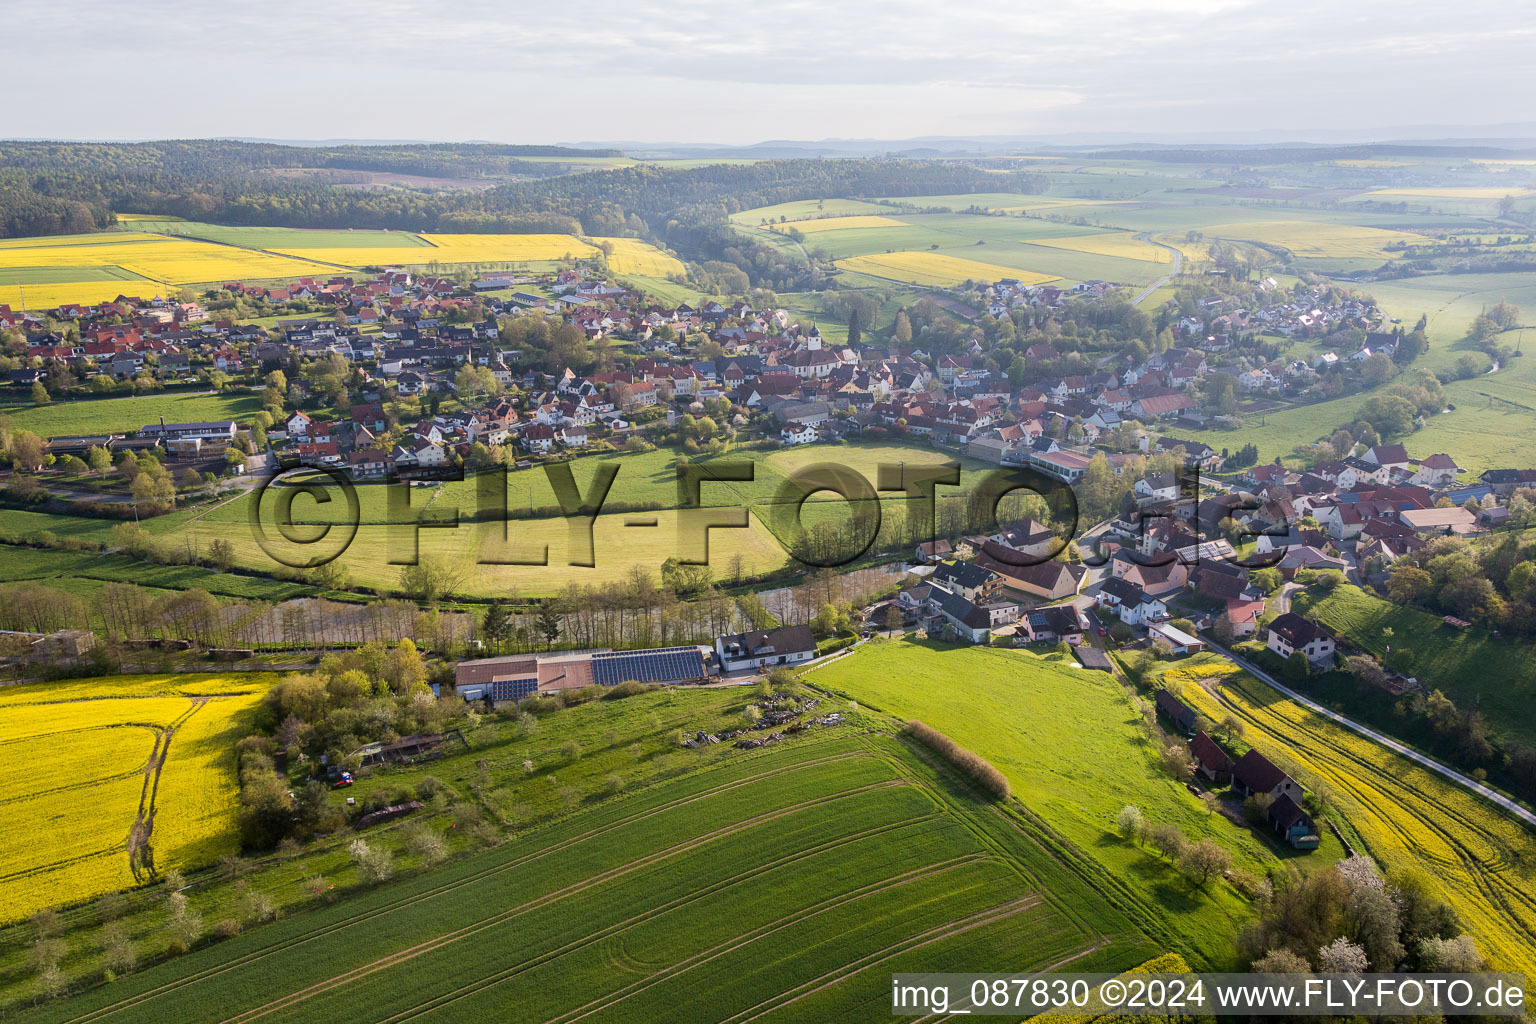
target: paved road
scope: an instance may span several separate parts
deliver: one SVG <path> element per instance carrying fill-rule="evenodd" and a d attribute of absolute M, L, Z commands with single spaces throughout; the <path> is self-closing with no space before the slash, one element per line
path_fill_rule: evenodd
<path fill-rule="evenodd" d="M 1168 250 L 1172 253 L 1172 267 L 1169 273 L 1149 286 L 1134 298 L 1132 304 L 1138 306 L 1155 291 L 1180 273 L 1183 258 L 1181 251 L 1174 247 L 1152 240 L 1146 232 L 1136 236 L 1142 240 Z"/>
<path fill-rule="evenodd" d="M 1536 827 L 1536 815 L 1516 802 L 1473 779 L 1370 728 L 1353 721 L 1321 705 L 1275 680 L 1272 676 L 1218 644 L 1207 640 L 1212 647 L 1288 698 L 1350 730 L 1368 738 L 1429 769 L 1489 801 L 1532 827 Z"/>

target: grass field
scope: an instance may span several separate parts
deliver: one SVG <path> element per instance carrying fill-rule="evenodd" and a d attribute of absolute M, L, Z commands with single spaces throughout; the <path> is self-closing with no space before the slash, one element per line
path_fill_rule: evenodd
<path fill-rule="evenodd" d="M 1497 736 L 1536 745 L 1536 724 L 1529 713 L 1536 696 L 1536 669 L 1526 648 L 1506 640 L 1496 640 L 1480 627 L 1460 630 L 1445 624 L 1439 617 L 1414 608 L 1396 605 L 1351 585 L 1342 585 L 1319 599 L 1298 594 L 1297 607 L 1310 609 L 1322 623 L 1379 657 L 1384 655 L 1389 643 L 1395 651 L 1411 650 L 1415 659 L 1413 673 L 1442 691 L 1463 709 L 1475 704 Z M 1394 632 L 1390 639 L 1382 633 L 1388 627 Z"/>
<path fill-rule="evenodd" d="M 475 732 L 477 748 L 429 767 L 451 786 L 463 787 L 479 773 L 548 803 L 547 771 L 594 791 L 572 812 L 556 812 L 499 847 L 287 915 L 283 920 L 35 1011 L 30 1019 L 189 1024 L 217 1015 L 230 1021 L 382 1021 L 427 1016 L 434 1020 L 624 1021 L 678 1017 L 732 1021 L 859 1021 L 886 1010 L 890 974 L 974 962 L 1022 972 L 1067 963 L 1084 970 L 1124 971 L 1162 951 L 1095 891 L 1101 886 L 1023 814 L 991 803 L 900 741 L 865 730 L 890 728 L 884 717 L 852 711 L 849 725 L 814 730 L 762 751 L 668 749 L 660 733 L 677 723 L 717 729 L 743 707 L 739 693 L 694 690 L 667 692 L 569 709 L 546 718 L 537 738 L 506 742 Z M 634 783 L 619 797 L 597 789 L 605 771 Z M 586 751 L 575 764 L 554 751 L 568 737 Z M 417 769 L 391 773 L 390 785 L 421 777 Z M 385 828 L 368 833 L 369 843 L 390 842 Z M 538 759 L 535 776 L 522 771 L 525 756 Z"/>
<path fill-rule="evenodd" d="M 1246 739 L 1309 788 L 1325 787 L 1334 810 L 1364 842 L 1370 855 L 1383 864 L 1420 872 L 1456 911 L 1495 970 L 1528 971 L 1536 967 L 1536 842 L 1528 831 L 1476 797 L 1422 767 L 1299 706 L 1222 659 L 1204 655 L 1164 673 L 1163 678 L 1200 712 L 1218 721 L 1231 712 L 1245 725 Z"/>
<path fill-rule="evenodd" d="M 1118 233 L 1107 233 L 1059 238 L 1041 238 L 1034 240 L 1032 244 L 1120 258 L 1159 263 L 1171 263 L 1172 255 L 1167 249 L 1143 240 L 1128 232 Z"/>
<path fill-rule="evenodd" d="M 789 202 L 739 212 L 730 216 L 731 221 L 741 226 L 757 227 L 765 222 L 778 222 L 782 217 L 792 222 L 826 216 L 889 215 L 892 211 L 892 206 L 853 199 L 814 199 Z"/>
<path fill-rule="evenodd" d="M 1536 194 L 1536 190 L 1525 187 L 1494 187 L 1392 187 L 1373 190 L 1366 194 L 1371 196 L 1392 197 L 1409 197 L 1454 199 L 1497 200 L 1509 195 L 1517 198 Z"/>
<path fill-rule="evenodd" d="M 920 719 L 988 759 L 1009 778 L 1017 795 L 1048 824 L 1098 861 L 1107 875 L 1122 879 L 1148 911 L 1185 936 L 1213 964 L 1229 959 L 1233 937 L 1249 914 L 1247 902 L 1230 888 L 1214 887 L 1208 894 L 1193 893 L 1170 866 L 1122 840 L 1114 831 L 1113 817 L 1125 805 L 1136 805 L 1151 822 L 1176 824 L 1194 838 L 1210 836 L 1233 851 L 1237 865 L 1259 872 L 1276 863 L 1276 856 L 1250 832 L 1204 812 L 1198 802 L 1157 765 L 1157 754 L 1141 732 L 1140 717 L 1118 682 L 1106 675 L 1021 652 L 894 641 L 877 643 L 810 673 L 809 680 L 901 717 Z M 1319 864 L 1339 855 L 1336 845 L 1311 861 Z"/>
<path fill-rule="evenodd" d="M 933 252 L 913 251 L 851 257 L 836 261 L 839 268 L 911 284 L 948 287 L 969 280 L 993 282 L 1006 278 L 1015 278 L 1027 284 L 1039 284 L 1060 279 L 1052 275 L 1034 273 Z"/>
<path fill-rule="evenodd" d="M 773 230 L 787 233 L 790 228 L 797 229 L 804 234 L 809 234 L 827 231 L 861 228 L 897 227 L 905 226 L 907 222 L 889 217 L 876 215 L 852 215 L 847 216 L 802 220 L 773 225 Z"/>
<path fill-rule="evenodd" d="M 253 226 L 233 226 L 174 220 L 159 220 L 148 218 L 131 222 L 134 230 L 192 237 L 253 249 L 320 248 L 337 249 L 423 247 L 428 245 L 418 235 L 403 231 L 357 229 L 353 230 L 335 230 Z"/>
<path fill-rule="evenodd" d="M 250 728 L 251 714 L 270 678 L 247 674 L 237 691 L 226 678 L 213 677 L 201 688 L 197 677 L 126 677 L 13 687 L 0 694 L 0 756 L 14 784 L 6 787 L 12 810 L 0 835 L 0 923 L 18 920 L 43 907 L 70 903 L 136 884 L 125 844 L 137 818 L 148 821 L 156 868 L 197 869 L 236 849 L 236 785 L 233 743 Z"/>
<path fill-rule="evenodd" d="M 688 525 L 711 513 L 664 510 L 636 514 L 604 513 L 596 518 L 592 532 L 595 567 L 578 567 L 567 563 L 582 553 L 571 544 L 571 525 L 563 518 L 512 521 L 507 527 L 508 547 L 499 556 L 492 535 L 500 532 L 496 524 L 464 524 L 456 529 L 421 529 L 418 538 L 422 557 L 459 567 L 464 576 L 461 592 L 473 596 L 547 595 L 559 592 L 570 584 L 605 584 L 621 581 L 637 565 L 656 574 L 664 561 L 685 552 L 703 556 L 699 530 Z M 401 567 L 390 560 L 402 557 L 402 536 L 394 526 L 362 525 L 338 562 L 349 569 L 354 586 L 393 588 L 397 585 Z M 767 573 L 788 565 L 788 557 L 758 518 L 749 516 L 747 528 L 710 530 L 708 557 L 717 574 L 722 573 L 739 552 L 747 575 Z M 239 566 L 269 573 L 279 565 L 244 525 L 231 530 L 229 521 L 206 519 L 185 519 L 173 529 L 204 547 L 219 537 L 231 542 Z M 287 557 L 302 560 L 319 549 L 285 546 L 268 521 L 270 536 Z M 547 564 L 507 565 L 477 562 L 497 557 L 548 558 Z M 295 521 L 301 521 L 303 500 L 295 502 Z M 656 525 L 628 526 L 632 520 Z"/>
<path fill-rule="evenodd" d="M 166 394 L 120 398 L 54 402 L 43 406 L 0 407 L 0 415 L 10 416 L 15 428 L 33 431 L 42 437 L 134 431 L 165 416 L 166 422 L 196 422 L 232 419 L 243 423 L 260 410 L 260 395 L 248 392 L 228 392 L 220 394 Z"/>
<path fill-rule="evenodd" d="M 956 211 L 977 207 L 988 210 L 1011 212 L 1047 210 L 1066 205 L 1079 206 L 1108 205 L 1107 201 L 1060 196 L 1035 195 L 1019 193 L 976 193 L 971 194 L 907 197 L 896 201 L 926 209 L 933 208 L 945 208 Z"/>

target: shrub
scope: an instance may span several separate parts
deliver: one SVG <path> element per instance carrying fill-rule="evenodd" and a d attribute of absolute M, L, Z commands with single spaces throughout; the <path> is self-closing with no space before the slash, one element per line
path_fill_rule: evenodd
<path fill-rule="evenodd" d="M 377 885 L 389 879 L 393 873 L 392 855 L 387 849 L 371 846 L 362 839 L 354 839 L 348 847 L 349 854 L 356 865 L 361 880 L 370 885 Z"/>
<path fill-rule="evenodd" d="M 239 921 L 233 918 L 224 918 L 215 923 L 212 930 L 212 934 L 215 939 L 221 940 L 231 938 L 239 934 L 242 929 Z"/>
<path fill-rule="evenodd" d="M 1144 828 L 1144 819 L 1138 807 L 1127 805 L 1117 812 L 1114 821 L 1117 830 L 1122 837 L 1130 841 L 1135 841 L 1140 835 Z"/>
<path fill-rule="evenodd" d="M 906 734 L 936 752 L 998 799 L 1007 800 L 1011 793 L 1010 784 L 1005 776 L 980 755 L 961 747 L 944 734 L 919 721 L 908 721 L 905 730 Z"/>
<path fill-rule="evenodd" d="M 609 796 L 615 796 L 623 791 L 625 784 L 623 779 L 616 775 L 608 775 L 604 781 L 604 791 Z"/>
<path fill-rule="evenodd" d="M 573 739 L 567 741 L 560 746 L 560 752 L 563 758 L 569 762 L 574 762 L 580 758 L 582 751 L 580 744 Z"/>
<path fill-rule="evenodd" d="M 407 832 L 404 848 L 408 854 L 418 858 L 423 865 L 434 865 L 442 861 L 447 856 L 447 846 L 443 836 L 424 824 L 418 823 Z"/>

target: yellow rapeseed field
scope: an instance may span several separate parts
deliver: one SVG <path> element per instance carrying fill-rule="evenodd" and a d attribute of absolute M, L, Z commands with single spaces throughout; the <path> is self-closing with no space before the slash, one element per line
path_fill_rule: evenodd
<path fill-rule="evenodd" d="M 41 908 L 75 902 L 136 884 L 127 853 L 127 838 L 141 812 L 154 815 L 150 843 L 158 870 L 198 868 L 237 848 L 235 741 L 249 729 L 250 716 L 273 678 L 268 675 L 206 676 L 190 675 L 113 677 L 7 688 L 0 696 L 0 786 L 8 799 L 6 822 L 0 826 L 0 924 L 23 918 Z"/>
<path fill-rule="evenodd" d="M 1222 238 L 1258 242 L 1283 247 L 1299 257 L 1390 259 L 1400 254 L 1384 249 L 1388 243 L 1426 244 L 1433 240 L 1415 233 L 1343 224 L 1306 221 L 1267 221 L 1218 225 L 1201 229 L 1208 240 Z"/>
<path fill-rule="evenodd" d="M 1178 249 L 1186 261 L 1195 262 L 1210 261 L 1209 248 L 1213 240 L 1187 241 L 1182 233 L 1175 233 L 1171 232 L 1152 236 L 1159 243 Z"/>
<path fill-rule="evenodd" d="M 560 260 L 568 256 L 575 258 L 592 256 L 597 250 L 594 246 L 571 235 L 557 234 L 421 234 L 421 238 L 430 244 L 431 248 L 413 247 L 312 248 L 276 250 L 291 256 L 356 267 L 371 266 L 422 266 L 432 263 L 500 263 Z"/>
<path fill-rule="evenodd" d="M 156 795 L 153 841 L 157 867 L 206 865 L 238 850 L 237 804 L 238 780 L 234 746 L 250 729 L 250 718 L 263 697 L 259 692 L 245 695 L 209 699 L 176 729 L 169 748 L 169 758 Z"/>
<path fill-rule="evenodd" d="M 162 284 L 153 281 L 133 279 L 17 285 L 13 284 L 0 284 L 0 305 L 7 305 L 18 311 L 24 307 L 29 310 L 50 309 L 69 303 L 92 304 L 114 300 L 120 295 L 146 300 L 164 296 L 167 290 Z"/>
<path fill-rule="evenodd" d="M 0 709 L 13 706 L 75 702 L 108 698 L 137 698 L 242 694 L 264 691 L 267 684 L 263 677 L 240 673 L 228 675 L 207 675 L 199 673 L 175 673 L 166 675 L 127 675 L 27 684 L 0 688 Z"/>
<path fill-rule="evenodd" d="M 663 279 L 673 274 L 683 274 L 686 269 L 680 260 L 648 243 L 636 238 L 616 237 L 593 237 L 592 242 L 606 245 L 612 250 L 608 262 L 611 269 L 617 273 L 638 275 Z"/>
<path fill-rule="evenodd" d="M 805 234 L 827 231 L 857 228 L 892 227 L 906 226 L 906 222 L 893 218 L 875 215 L 850 215 L 845 216 L 795 221 L 771 226 L 773 230 L 787 233 L 788 229 L 794 228 Z"/>
<path fill-rule="evenodd" d="M 1496 200 L 1508 196 L 1521 197 L 1536 194 L 1532 189 L 1521 187 L 1393 187 L 1374 190 L 1366 194 L 1373 196 L 1395 196 L 1450 199 L 1485 199 Z"/>
<path fill-rule="evenodd" d="M 1030 239 L 1030 244 L 1157 263 L 1170 263 L 1173 255 L 1166 249 L 1139 238 L 1133 232 L 1107 232 L 1098 234 L 1053 238 Z"/>
<path fill-rule="evenodd" d="M 0 272 L 14 268 L 116 267 L 154 282 L 163 281 L 175 285 L 233 280 L 293 277 L 327 272 L 325 267 L 300 259 L 189 239 L 137 233 L 124 233 L 57 239 L 14 239 L 0 246 Z"/>
<path fill-rule="evenodd" d="M 1310 789 L 1324 788 L 1331 802 L 1333 814 L 1349 823 L 1369 848 L 1365 851 L 1387 867 L 1419 870 L 1457 912 L 1495 969 L 1530 972 L 1536 963 L 1536 837 L 1479 798 L 1438 775 L 1310 711 L 1224 661 L 1204 658 L 1166 671 L 1164 681 L 1203 714 L 1217 721 L 1232 712 L 1245 726 L 1245 738 Z"/>
<path fill-rule="evenodd" d="M 1006 278 L 1016 279 L 1026 284 L 1041 284 L 1061 278 L 932 252 L 906 251 L 901 252 L 850 257 L 835 262 L 838 268 L 917 285 L 936 286 L 951 286 L 970 280 L 993 282 Z"/>

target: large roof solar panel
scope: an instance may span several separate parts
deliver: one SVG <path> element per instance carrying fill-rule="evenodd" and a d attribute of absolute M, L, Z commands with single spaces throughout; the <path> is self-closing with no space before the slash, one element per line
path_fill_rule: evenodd
<path fill-rule="evenodd" d="M 630 652 L 614 652 L 595 655 L 592 660 L 593 678 L 599 685 L 610 686 L 629 680 L 647 683 L 668 682 L 703 678 L 707 675 L 699 648 L 689 646 Z"/>

